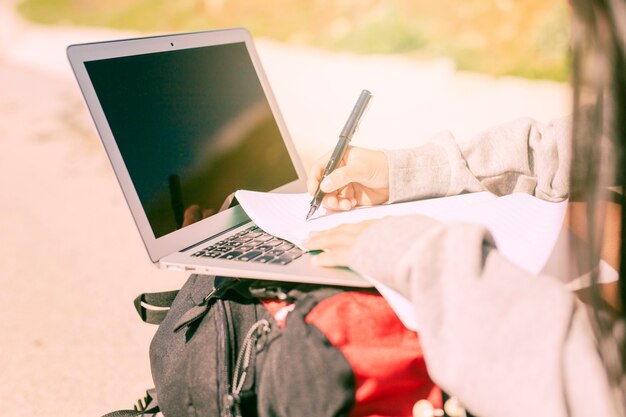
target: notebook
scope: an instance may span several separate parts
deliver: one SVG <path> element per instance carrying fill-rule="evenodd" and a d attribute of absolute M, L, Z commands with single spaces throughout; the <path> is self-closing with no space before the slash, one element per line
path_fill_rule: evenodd
<path fill-rule="evenodd" d="M 72 45 L 67 48 L 68 58 L 151 261 L 161 268 L 234 277 L 367 287 L 372 285 L 350 270 L 315 267 L 310 264 L 310 255 L 287 243 L 266 235 L 253 224 L 234 198 L 234 192 L 240 189 L 293 193 L 306 191 L 306 176 L 257 55 L 249 32 L 241 28 Z"/>

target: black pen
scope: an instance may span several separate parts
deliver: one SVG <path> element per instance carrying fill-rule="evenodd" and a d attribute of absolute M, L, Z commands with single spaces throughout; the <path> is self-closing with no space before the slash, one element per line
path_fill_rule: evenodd
<path fill-rule="evenodd" d="M 306 217 L 306 221 L 312 216 L 319 207 L 324 195 L 320 188 L 321 183 L 338 165 L 343 158 L 351 139 L 355 132 L 359 122 L 369 103 L 373 95 L 367 90 L 363 90 L 360 95 L 343 129 L 340 134 L 338 142 L 326 166 L 319 183 L 315 194 L 311 202 L 309 212 Z"/>

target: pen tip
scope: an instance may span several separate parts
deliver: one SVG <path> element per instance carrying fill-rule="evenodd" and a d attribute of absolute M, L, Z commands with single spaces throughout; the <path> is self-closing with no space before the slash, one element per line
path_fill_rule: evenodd
<path fill-rule="evenodd" d="M 316 211 L 316 207 L 312 206 L 309 211 L 306 217 L 305 221 L 308 221 L 310 218 L 314 213 Z"/>

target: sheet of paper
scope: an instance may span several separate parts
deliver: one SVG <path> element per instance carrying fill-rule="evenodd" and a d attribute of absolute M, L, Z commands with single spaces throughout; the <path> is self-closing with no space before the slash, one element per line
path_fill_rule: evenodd
<path fill-rule="evenodd" d="M 305 193 L 295 194 L 266 193 L 240 190 L 236 192 L 236 198 L 250 218 L 260 227 L 267 232 L 291 242 L 301 247 L 303 242 L 311 232 L 325 230 L 345 223 L 356 223 L 361 221 L 389 216 L 396 216 L 414 214 L 421 214 L 444 220 L 454 217 L 455 213 L 470 205 L 496 199 L 495 195 L 486 192 L 468 194 L 450 197 L 370 207 L 362 207 L 346 212 L 333 211 L 320 207 L 311 219 L 305 220 L 311 201 L 311 196 Z"/>
<path fill-rule="evenodd" d="M 497 198 L 490 202 L 473 206 L 466 210 L 454 213 L 448 220 L 468 222 L 484 225 L 490 230 L 500 252 L 514 263 L 534 274 L 540 273 L 551 253 L 563 224 L 564 215 L 567 208 L 567 201 L 553 203 L 542 200 L 523 193 L 517 193 Z"/>
<path fill-rule="evenodd" d="M 416 214 L 424 215 L 443 221 L 460 221 L 484 225 L 491 233 L 500 252 L 512 262 L 534 274 L 538 274 L 546 263 L 561 229 L 567 202 L 550 203 L 525 194 L 519 193 L 498 197 L 490 193 L 474 193 L 442 198 L 356 209 L 348 212 L 332 212 L 322 208 L 308 221 L 304 220 L 312 197 L 307 194 L 285 194 L 238 191 L 236 197 L 250 218 L 265 231 L 300 246 L 312 231 L 326 230 L 341 224 L 358 222 L 369 219 Z M 370 280 L 387 300 L 407 327 L 416 330 L 411 303 L 392 289 L 370 277 L 364 277 Z"/>
<path fill-rule="evenodd" d="M 250 218 L 265 231 L 300 246 L 312 231 L 326 230 L 341 224 L 358 222 L 369 219 L 416 214 L 426 215 L 442 221 L 459 221 L 475 223 L 486 226 L 492 234 L 500 251 L 513 262 L 534 274 L 540 272 L 548 257 L 559 233 L 567 203 L 550 203 L 522 193 L 518 193 L 500 197 L 485 192 L 403 203 L 360 208 L 347 212 L 332 212 L 321 207 L 311 220 L 305 221 L 311 198 L 308 194 L 290 194 L 264 193 L 249 191 L 237 191 L 236 197 Z"/>

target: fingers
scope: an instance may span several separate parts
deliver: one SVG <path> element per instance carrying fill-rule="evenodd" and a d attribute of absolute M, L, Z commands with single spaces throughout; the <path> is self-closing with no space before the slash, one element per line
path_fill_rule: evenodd
<path fill-rule="evenodd" d="M 203 208 L 196 204 L 193 204 L 187 208 L 184 212 L 183 218 L 183 222 L 182 226 L 184 227 L 197 222 L 206 218 L 214 214 L 215 214 L 215 209 Z"/>
<path fill-rule="evenodd" d="M 311 258 L 311 263 L 316 266 L 330 267 L 337 266 L 345 266 L 349 258 L 349 250 L 344 248 L 340 250 L 328 250 L 320 253 L 316 255 Z"/>
<path fill-rule="evenodd" d="M 361 148 L 349 147 L 340 164 L 337 168 L 322 180 L 323 173 L 327 162 L 328 154 L 321 158 L 315 163 L 309 173 L 307 188 L 309 194 L 314 195 L 318 188 L 326 195 L 322 202 L 323 206 L 330 209 L 344 211 L 353 209 L 356 205 L 377 205 L 389 200 L 388 162 L 386 154 L 381 151 L 374 151 Z"/>
<path fill-rule="evenodd" d="M 345 166 L 346 157 L 350 153 L 352 148 L 349 147 L 344 158 L 340 163 L 341 166 L 337 168 L 320 183 L 324 171 L 330 157 L 330 153 L 326 154 L 315 162 L 309 171 L 307 183 L 307 191 L 312 195 L 316 192 L 318 185 L 323 192 L 328 193 L 334 192 L 353 181 L 358 179 L 355 174 L 358 172 L 358 168 L 356 169 L 350 166 Z"/>
<path fill-rule="evenodd" d="M 347 211 L 352 209 L 356 204 L 356 200 L 352 199 L 340 199 L 339 201 L 339 205 L 338 209 L 343 211 Z"/>
<path fill-rule="evenodd" d="M 314 195 L 316 191 L 322 177 L 325 167 L 328 162 L 329 156 L 329 152 L 316 161 L 309 170 L 307 182 L 307 192 L 312 195 Z"/>
<path fill-rule="evenodd" d="M 339 247 L 353 244 L 355 235 L 360 231 L 356 224 L 347 224 L 328 230 L 329 231 L 315 232 L 311 233 L 308 239 L 304 243 L 305 247 L 310 250 L 322 250 L 335 249 Z"/>
<path fill-rule="evenodd" d="M 312 233 L 304 243 L 304 247 L 309 250 L 323 250 L 323 252 L 312 257 L 311 261 L 314 265 L 323 266 L 347 266 L 349 262 L 350 253 L 359 235 L 376 220 L 371 220 L 359 223 L 343 225 L 323 232 Z"/>
<path fill-rule="evenodd" d="M 200 206 L 195 204 L 187 208 L 184 212 L 183 222 L 182 226 L 184 227 L 199 221 L 203 218 L 202 214 L 202 210 Z"/>
<path fill-rule="evenodd" d="M 360 178 L 359 172 L 359 168 L 348 165 L 336 169 L 332 172 L 321 182 L 320 187 L 322 191 L 327 193 L 336 191 L 345 186 L 353 182 L 359 182 Z"/>
<path fill-rule="evenodd" d="M 311 196 L 315 195 L 321 176 L 321 171 L 320 173 L 320 177 L 315 177 L 315 173 L 312 169 L 307 180 L 307 191 Z"/>
<path fill-rule="evenodd" d="M 357 201 L 354 196 L 354 191 L 352 187 L 348 186 L 337 190 L 328 191 L 321 189 L 326 193 L 322 201 L 322 205 L 327 208 L 332 210 L 349 211 L 357 205 Z M 307 190 L 310 195 L 314 195 L 317 189 L 324 168 L 320 165 L 317 168 L 315 167 L 311 170 L 310 175 L 307 181 Z"/>
<path fill-rule="evenodd" d="M 349 198 L 336 194 L 326 194 L 322 201 L 322 205 L 328 209 L 340 211 L 347 211 L 353 209 L 357 204 L 356 198 Z"/>

